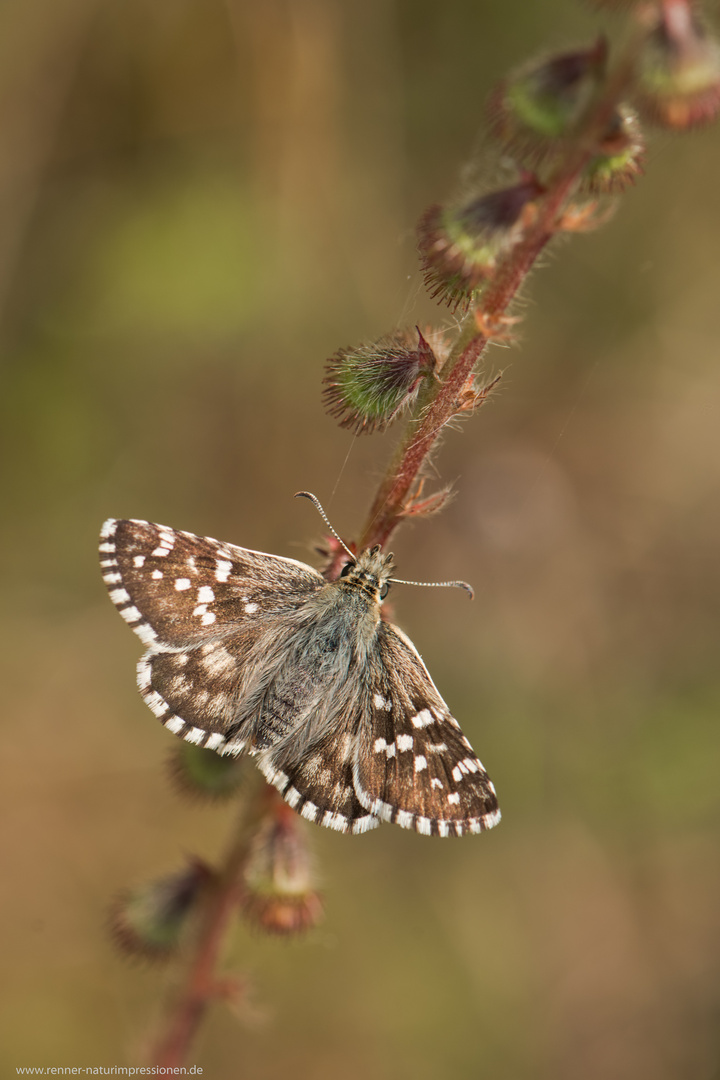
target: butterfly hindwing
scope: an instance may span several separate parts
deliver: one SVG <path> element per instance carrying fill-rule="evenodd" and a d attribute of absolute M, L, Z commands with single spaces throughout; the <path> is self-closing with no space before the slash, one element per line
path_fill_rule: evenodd
<path fill-rule="evenodd" d="M 214 639 L 192 647 L 157 650 L 150 647 L 137 664 L 137 682 L 145 702 L 168 729 L 191 743 L 224 753 L 238 753 L 246 746 L 246 732 L 235 727 L 238 693 L 244 669 L 243 658 L 255 642 L 253 636 L 241 632 L 225 639 Z"/>
<path fill-rule="evenodd" d="M 307 753 L 300 756 L 293 754 L 292 747 L 279 748 L 258 756 L 258 765 L 268 781 L 278 789 L 290 806 L 307 819 L 340 832 L 360 833 L 376 827 L 381 823 L 376 816 L 369 814 L 357 798 L 353 780 L 353 764 L 356 746 L 356 732 L 350 727 L 339 733 L 337 729 L 331 730 L 311 747 Z"/>
<path fill-rule="evenodd" d="M 359 801 L 374 816 L 426 834 L 446 836 L 481 831 L 496 825 L 500 817 L 495 791 L 483 767 L 433 683 L 416 649 L 404 634 L 387 622 L 379 626 L 375 662 L 369 665 L 364 715 L 357 739 L 354 784 Z"/>

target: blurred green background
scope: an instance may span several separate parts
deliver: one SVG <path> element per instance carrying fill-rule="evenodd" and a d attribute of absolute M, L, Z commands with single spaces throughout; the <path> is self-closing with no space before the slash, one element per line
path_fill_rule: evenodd
<path fill-rule="evenodd" d="M 20 1066 L 120 1065 L 135 1062 L 164 985 L 162 973 L 125 963 L 105 936 L 106 905 L 118 888 L 173 869 L 188 850 L 214 857 L 224 846 L 233 810 L 184 805 L 166 783 L 170 737 L 146 710 L 133 685 L 139 644 L 108 603 L 97 566 L 96 533 L 106 515 L 144 518 L 307 560 L 322 529 L 313 508 L 291 500 L 298 488 L 314 490 L 346 537 L 359 529 L 396 434 L 355 440 L 324 415 L 319 396 L 322 361 L 339 347 L 374 338 L 397 326 L 450 319 L 422 295 L 414 250 L 413 224 L 427 204 L 449 195 L 480 140 L 485 93 L 508 68 L 541 51 L 591 40 L 599 20 L 572 0 L 131 0 L 6 0 L 0 12 L 0 302 L 2 486 L 3 890 L 0 1060 L 4 1077 Z M 529 283 L 519 346 L 490 351 L 487 368 L 506 372 L 501 391 L 479 415 L 448 435 L 436 466 L 458 495 L 444 515 L 398 534 L 394 546 L 403 578 L 472 580 L 476 603 L 452 591 L 395 590 L 395 616 L 423 652 L 435 679 L 494 778 L 505 816 L 501 827 L 482 837 L 437 843 L 389 826 L 355 839 L 310 827 L 327 905 L 327 922 L 302 943 L 276 943 L 239 928 L 227 964 L 251 978 L 253 1010 L 243 1021 L 217 1007 L 192 1058 L 212 1078 L 424 1078 L 710 1080 L 720 1076 L 720 957 L 718 567 L 720 468 L 719 140 L 716 130 L 652 140 L 646 176 L 605 229 L 560 246 Z"/>

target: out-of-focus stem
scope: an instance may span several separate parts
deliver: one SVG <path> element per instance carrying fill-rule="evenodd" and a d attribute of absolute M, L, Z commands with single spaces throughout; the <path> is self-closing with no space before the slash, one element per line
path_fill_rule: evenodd
<path fill-rule="evenodd" d="M 243 887 L 242 872 L 259 823 L 271 808 L 269 804 L 279 797 L 258 775 L 250 780 L 255 786 L 245 799 L 228 850 L 198 909 L 179 963 L 179 970 L 172 993 L 167 1001 L 148 1055 L 153 1065 L 165 1067 L 178 1067 L 184 1063 L 198 1028 L 210 1003 L 220 995 L 222 984 L 217 977 L 217 968 L 230 924 L 237 910 Z"/>

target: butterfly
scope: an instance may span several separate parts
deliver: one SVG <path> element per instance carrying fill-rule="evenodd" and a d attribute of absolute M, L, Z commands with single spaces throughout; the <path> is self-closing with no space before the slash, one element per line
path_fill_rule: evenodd
<path fill-rule="evenodd" d="M 501 820 L 494 786 L 436 688 L 418 652 L 403 631 L 381 618 L 381 605 L 390 584 L 394 558 L 373 547 L 349 558 L 338 580 L 328 581 L 307 564 L 143 521 L 109 519 L 102 527 L 100 545 L 101 570 L 113 604 L 148 649 L 137 665 L 137 682 L 144 700 L 167 729 L 190 743 L 224 754 L 252 754 L 264 777 L 303 818 L 341 832 L 361 833 L 386 820 L 427 835 L 455 836 L 487 830 Z"/>

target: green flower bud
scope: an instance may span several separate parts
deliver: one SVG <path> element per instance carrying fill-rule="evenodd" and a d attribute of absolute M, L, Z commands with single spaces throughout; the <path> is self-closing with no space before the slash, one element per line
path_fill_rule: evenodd
<path fill-rule="evenodd" d="M 562 147 L 567 136 L 571 135 L 604 74 L 607 55 L 607 44 L 603 37 L 592 48 L 559 55 L 519 71 L 502 82 L 491 97 L 489 104 L 490 126 L 495 135 L 517 159 L 528 165 L 536 164 Z"/>
<path fill-rule="evenodd" d="M 186 868 L 176 874 L 124 891 L 112 906 L 110 916 L 110 929 L 115 942 L 124 952 L 154 960 L 166 960 L 177 949 L 187 918 L 203 888 L 212 878 L 212 870 L 199 860 L 192 860 Z"/>
<path fill-rule="evenodd" d="M 467 307 L 473 296 L 493 274 L 498 259 L 519 241 L 535 214 L 535 202 L 542 189 L 536 179 L 530 176 L 517 185 L 481 196 L 460 207 L 434 205 L 425 213 L 418 226 L 418 243 L 426 284 L 432 297 L 443 299 L 453 311 L 460 306 Z"/>
<path fill-rule="evenodd" d="M 631 186 L 644 170 L 645 145 L 636 115 L 627 106 L 622 106 L 616 114 L 605 137 L 600 144 L 599 152 L 586 168 L 581 190 L 594 195 L 618 193 Z"/>
<path fill-rule="evenodd" d="M 665 127 L 681 131 L 713 120 L 720 109 L 720 48 L 699 23 L 688 0 L 666 0 L 658 19 L 657 26 L 649 36 L 637 72 L 637 104 L 649 119 Z"/>
<path fill-rule="evenodd" d="M 314 887 L 306 841 L 297 820 L 290 810 L 280 806 L 275 817 L 265 822 L 255 838 L 245 871 L 246 888 L 243 900 L 244 913 L 252 924 L 267 933 L 286 936 L 304 932 L 321 922 L 323 913 L 322 902 Z"/>
<path fill-rule="evenodd" d="M 382 338 L 374 344 L 339 350 L 327 363 L 323 399 L 327 412 L 338 419 L 341 427 L 352 429 L 358 434 L 386 428 L 414 398 L 423 379 L 434 376 L 438 362 L 433 350 L 417 328 L 415 331 L 399 331 Z"/>
<path fill-rule="evenodd" d="M 181 741 L 173 750 L 169 763 L 170 778 L 173 784 L 180 793 L 203 799 L 213 800 L 228 798 L 238 793 L 242 788 L 244 779 L 244 759 L 228 756 L 221 756 L 213 751 L 198 747 Z"/>

